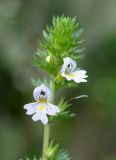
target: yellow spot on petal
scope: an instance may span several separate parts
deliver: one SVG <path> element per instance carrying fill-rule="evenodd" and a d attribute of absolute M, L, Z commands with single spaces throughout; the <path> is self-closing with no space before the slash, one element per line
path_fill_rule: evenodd
<path fill-rule="evenodd" d="M 47 103 L 47 99 L 43 98 L 39 98 L 38 103 Z"/>
<path fill-rule="evenodd" d="M 46 109 L 46 107 L 44 106 L 40 106 L 39 105 L 38 110 L 42 111 Z"/>
<path fill-rule="evenodd" d="M 69 74 L 69 76 L 73 78 L 74 76 L 75 78 L 75 74 L 73 73 Z"/>

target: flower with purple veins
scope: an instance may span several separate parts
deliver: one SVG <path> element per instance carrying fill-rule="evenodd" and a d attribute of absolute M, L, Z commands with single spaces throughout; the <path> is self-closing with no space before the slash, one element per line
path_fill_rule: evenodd
<path fill-rule="evenodd" d="M 43 84 L 41 84 L 41 85 L 35 88 L 33 94 L 34 98 L 36 102 L 32 103 L 31 103 L 24 105 L 24 109 L 28 110 L 27 111 L 26 114 L 29 115 L 33 115 L 32 117 L 33 121 L 35 121 L 42 120 L 40 121 L 44 124 L 47 124 L 48 123 L 48 119 L 47 114 L 53 116 L 60 112 L 60 109 L 56 106 L 50 103 L 49 102 L 51 94 L 51 92 L 49 88 Z"/>
<path fill-rule="evenodd" d="M 76 68 L 76 62 L 69 57 L 65 58 L 63 58 L 64 64 L 63 63 L 60 73 L 61 71 L 61 76 L 66 78 L 68 81 L 73 80 L 77 83 L 83 82 L 87 82 L 87 80 L 85 78 L 89 77 L 86 75 L 86 71 L 84 70 L 75 70 Z"/>

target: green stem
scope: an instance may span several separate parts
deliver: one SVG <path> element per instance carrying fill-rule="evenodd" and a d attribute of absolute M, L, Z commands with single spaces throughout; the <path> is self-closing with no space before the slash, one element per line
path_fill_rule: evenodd
<path fill-rule="evenodd" d="M 44 126 L 44 130 L 43 143 L 43 159 L 41 160 L 47 160 L 46 157 L 46 152 L 48 148 L 49 144 L 50 128 L 49 124 L 45 125 Z"/>
<path fill-rule="evenodd" d="M 44 125 L 44 130 L 43 143 L 43 151 L 42 160 L 47 160 L 46 155 L 47 150 L 49 146 L 49 142 L 50 132 L 50 124 L 46 124 L 48 125 Z M 54 84 L 52 87 L 52 93 L 50 101 L 52 104 L 54 100 Z"/>

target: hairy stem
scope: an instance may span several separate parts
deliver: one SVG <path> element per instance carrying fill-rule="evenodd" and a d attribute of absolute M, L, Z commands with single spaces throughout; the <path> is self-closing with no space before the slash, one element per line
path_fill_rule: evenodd
<path fill-rule="evenodd" d="M 43 143 L 43 158 L 42 156 L 43 160 L 47 160 L 46 157 L 46 152 L 48 148 L 49 144 L 50 128 L 50 125 L 49 124 L 45 125 L 44 126 L 44 130 Z"/>

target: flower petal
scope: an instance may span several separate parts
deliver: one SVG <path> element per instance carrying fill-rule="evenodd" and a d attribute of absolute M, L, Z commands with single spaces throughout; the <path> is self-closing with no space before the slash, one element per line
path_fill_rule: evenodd
<path fill-rule="evenodd" d="M 57 115 L 55 114 L 60 112 L 60 109 L 56 106 L 52 104 L 48 103 L 47 109 L 46 112 L 48 115 Z"/>
<path fill-rule="evenodd" d="M 41 110 L 40 112 L 36 112 L 32 117 L 32 120 L 35 121 L 40 120 L 41 114 Z"/>
<path fill-rule="evenodd" d="M 85 76 L 86 72 L 85 70 L 77 70 L 79 71 L 75 71 L 71 73 L 76 76 L 73 77 L 73 80 L 77 83 L 83 82 L 87 82 L 87 80 L 85 78 L 89 77 L 86 75 Z"/>
<path fill-rule="evenodd" d="M 60 72 L 63 73 L 63 72 L 68 73 L 73 72 L 76 67 L 76 62 L 69 57 L 65 58 L 63 58 L 64 64 L 63 64 Z"/>
<path fill-rule="evenodd" d="M 47 100 L 49 100 L 51 93 L 49 88 L 43 84 L 41 84 L 41 85 L 35 88 L 33 94 L 35 100 L 38 101 L 40 97 L 41 98 L 47 98 Z M 41 92 L 45 92 L 45 94 L 43 95 L 41 95 Z"/>
<path fill-rule="evenodd" d="M 43 124 L 47 124 L 48 123 L 48 119 L 45 113 L 42 112 L 42 114 L 40 120 L 41 120 Z"/>
<path fill-rule="evenodd" d="M 39 113 L 41 111 L 46 114 L 47 106 L 47 104 L 45 103 L 38 103 L 38 106 L 37 109 Z"/>
<path fill-rule="evenodd" d="M 83 78 L 87 78 L 89 76 L 86 75 L 86 71 L 84 70 L 79 70 L 72 72 L 77 75 L 79 77 Z"/>
<path fill-rule="evenodd" d="M 75 77 L 75 78 L 72 79 L 77 83 L 86 82 L 87 82 L 87 80 L 82 78 Z"/>
<path fill-rule="evenodd" d="M 61 73 L 62 77 L 65 77 L 68 81 L 72 80 L 72 77 L 70 75 L 63 73 Z"/>
<path fill-rule="evenodd" d="M 35 113 L 32 117 L 33 121 L 36 121 L 41 120 L 43 124 L 47 124 L 48 123 L 48 119 L 45 112 L 41 111 L 39 111 Z"/>
<path fill-rule="evenodd" d="M 77 70 L 79 71 L 75 71 L 68 74 L 62 73 L 61 74 L 62 76 L 66 78 L 66 79 L 70 81 L 71 80 L 73 80 L 77 83 L 83 82 L 87 82 L 87 80 L 85 78 L 89 77 L 86 75 L 86 71 L 84 70 Z"/>
<path fill-rule="evenodd" d="M 29 115 L 31 115 L 36 112 L 37 108 L 37 102 L 33 103 L 31 103 L 24 105 L 24 109 L 28 109 L 27 110 L 26 114 Z"/>

